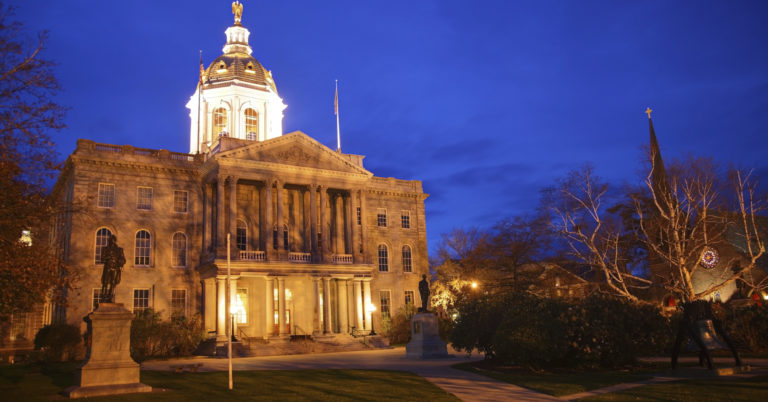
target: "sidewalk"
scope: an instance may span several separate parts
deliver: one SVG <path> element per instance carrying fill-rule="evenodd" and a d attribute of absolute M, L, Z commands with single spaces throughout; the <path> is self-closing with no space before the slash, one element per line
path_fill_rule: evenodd
<path fill-rule="evenodd" d="M 555 397 L 465 371 L 451 368 L 452 364 L 481 360 L 482 355 L 473 355 L 468 358 L 466 354 L 449 349 L 451 357 L 443 359 L 419 360 L 406 359 L 404 347 L 397 348 L 335 353 L 270 356 L 238 358 L 233 358 L 233 370 L 290 370 L 313 369 L 362 369 L 407 371 L 422 377 L 464 401 L 557 401 L 570 400 L 628 389 L 648 384 L 679 380 L 691 376 L 686 374 L 676 375 L 669 372 L 659 373 L 649 380 L 615 385 L 608 387 L 560 397 Z M 227 371 L 227 359 L 202 357 L 197 358 L 146 362 L 141 365 L 143 370 L 170 370 L 172 366 L 183 364 L 201 363 L 200 371 Z M 765 375 L 768 367 L 768 359 L 744 358 L 743 363 L 759 369 L 739 376 Z M 733 365 L 732 358 L 718 357 L 714 362 L 720 365 Z M 669 361 L 669 357 L 654 357 L 642 359 L 648 361 Z M 699 361 L 694 357 L 683 357 L 678 360 L 682 363 Z"/>
<path fill-rule="evenodd" d="M 423 360 L 405 359 L 405 351 L 403 347 L 398 348 L 336 353 L 291 355 L 237 358 L 233 359 L 233 370 L 290 370 L 313 369 L 355 369 L 394 370 L 411 372 L 424 378 L 464 401 L 498 401 L 505 400 L 528 401 L 557 401 L 557 398 L 483 376 L 449 367 L 454 364 L 483 359 L 481 355 L 474 355 L 469 358 L 463 353 L 449 350 L 452 354 L 450 358 Z M 202 363 L 199 371 L 227 371 L 227 359 L 197 357 L 199 358 L 144 362 L 141 366 L 145 370 L 170 370 L 172 366 L 181 364 Z"/>

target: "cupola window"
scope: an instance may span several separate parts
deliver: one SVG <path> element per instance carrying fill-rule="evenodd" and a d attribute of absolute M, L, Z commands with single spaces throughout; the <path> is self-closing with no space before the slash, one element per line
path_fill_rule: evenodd
<path fill-rule="evenodd" d="M 245 125 L 246 139 L 252 141 L 258 140 L 258 114 L 253 108 L 249 108 L 244 111 L 245 121 Z"/>
<path fill-rule="evenodd" d="M 253 63 L 251 62 L 249 62 L 246 67 L 245 72 L 246 70 L 246 73 L 254 74 L 255 72 L 255 67 Z"/>
<path fill-rule="evenodd" d="M 228 134 L 226 129 L 227 127 L 227 110 L 224 108 L 218 108 L 213 111 L 213 118 L 214 132 L 220 136 L 227 136 Z"/>
<path fill-rule="evenodd" d="M 221 73 L 222 72 L 226 72 L 227 70 L 226 64 L 224 62 L 220 62 L 217 69 L 217 72 Z"/>

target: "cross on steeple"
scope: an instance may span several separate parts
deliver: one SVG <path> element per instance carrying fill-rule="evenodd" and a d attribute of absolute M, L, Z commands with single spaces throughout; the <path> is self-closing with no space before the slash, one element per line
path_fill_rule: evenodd
<path fill-rule="evenodd" d="M 645 112 L 648 116 L 649 119 L 651 119 L 651 115 L 652 109 L 648 107 Z"/>

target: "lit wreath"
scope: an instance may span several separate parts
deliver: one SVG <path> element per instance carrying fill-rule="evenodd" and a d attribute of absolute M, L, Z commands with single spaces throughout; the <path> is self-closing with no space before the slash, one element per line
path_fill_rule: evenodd
<path fill-rule="evenodd" d="M 711 248 L 706 248 L 703 252 L 700 259 L 700 265 L 708 269 L 712 269 L 718 264 L 719 260 L 719 256 L 716 250 Z"/>

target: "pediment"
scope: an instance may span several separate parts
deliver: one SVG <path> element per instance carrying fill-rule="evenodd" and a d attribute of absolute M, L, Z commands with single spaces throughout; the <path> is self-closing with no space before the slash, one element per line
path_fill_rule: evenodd
<path fill-rule="evenodd" d="M 224 159 L 234 159 L 246 162 L 264 162 L 272 164 L 287 165 L 307 168 L 373 176 L 371 172 L 352 162 L 346 157 L 333 151 L 305 134 L 297 131 L 269 140 L 255 143 L 220 153 L 217 157 Z"/>

